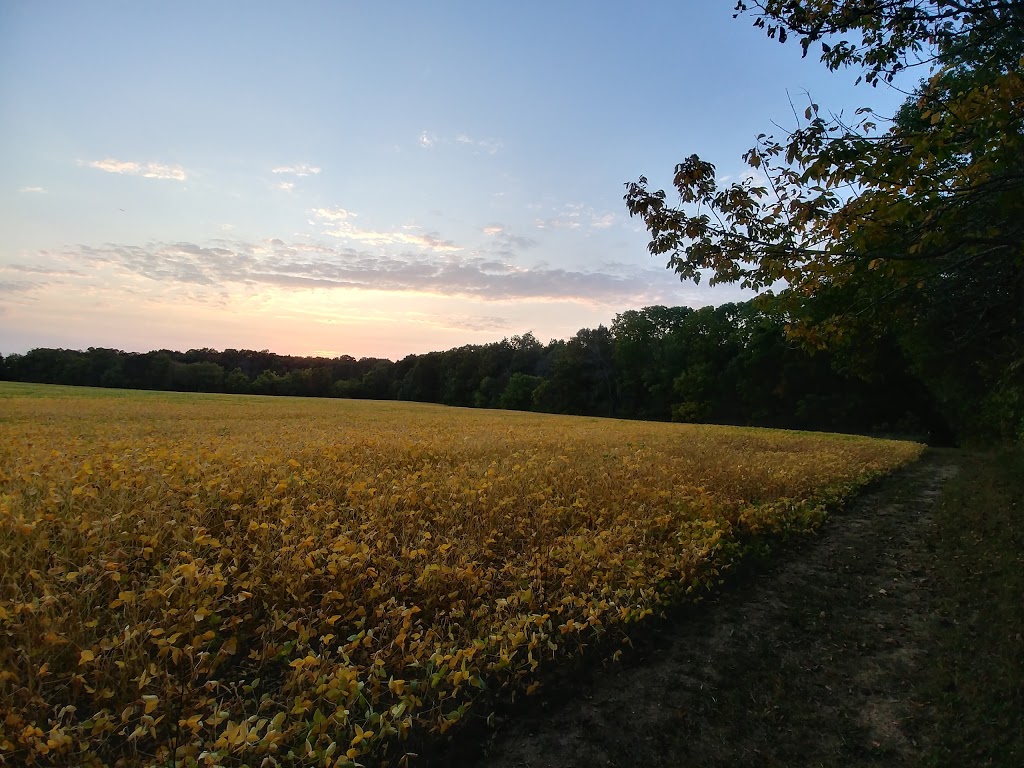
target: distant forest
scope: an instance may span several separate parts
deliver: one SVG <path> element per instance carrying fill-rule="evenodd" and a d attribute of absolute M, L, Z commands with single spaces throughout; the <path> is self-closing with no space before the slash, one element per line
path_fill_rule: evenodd
<path fill-rule="evenodd" d="M 653 306 L 617 315 L 609 328 L 583 329 L 569 339 L 542 343 L 529 332 L 488 344 L 408 356 L 396 362 L 377 358 L 285 356 L 266 351 L 202 349 L 133 353 L 95 347 L 84 351 L 42 348 L 0 359 L 0 378 L 13 381 L 173 391 L 404 400 L 463 406 L 638 419 L 759 426 L 911 436 L 946 443 L 953 435 L 939 405 L 912 371 L 894 340 L 878 338 L 870 355 L 810 350 L 787 339 L 784 321 L 749 302 L 701 308 Z"/>

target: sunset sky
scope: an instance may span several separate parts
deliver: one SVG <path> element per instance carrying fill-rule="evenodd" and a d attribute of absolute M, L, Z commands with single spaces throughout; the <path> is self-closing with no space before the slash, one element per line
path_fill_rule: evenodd
<path fill-rule="evenodd" d="M 266 348 L 279 353 L 397 357 L 532 332 L 543 341 L 611 321 L 618 312 L 654 304 L 702 306 L 747 298 L 735 287 L 683 284 L 646 250 L 646 232 L 624 211 L 623 184 L 643 174 L 666 187 L 674 164 L 693 152 L 715 163 L 722 178 L 743 174 L 741 156 L 759 134 L 794 125 L 792 101 L 802 113 L 809 93 L 825 108 L 892 110 L 903 96 L 891 90 L 854 87 L 855 72 L 830 74 L 794 41 L 782 46 L 732 14 L 733 0 L 484 3 L 456 2 L 36 2 L 9 0 L 0 11 L 0 353 L 24 352 L 38 346 L 123 349 Z"/>

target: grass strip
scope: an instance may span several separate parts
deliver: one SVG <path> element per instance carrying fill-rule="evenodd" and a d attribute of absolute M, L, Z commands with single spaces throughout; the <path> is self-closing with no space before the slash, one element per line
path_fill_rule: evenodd
<path fill-rule="evenodd" d="M 924 765 L 1024 766 L 1024 519 L 1024 447 L 1018 446 L 987 452 L 963 453 L 960 474 L 948 483 L 936 511 L 935 554 L 939 565 L 935 607 L 942 618 L 933 667 L 923 690 L 937 708 L 936 730 Z"/>

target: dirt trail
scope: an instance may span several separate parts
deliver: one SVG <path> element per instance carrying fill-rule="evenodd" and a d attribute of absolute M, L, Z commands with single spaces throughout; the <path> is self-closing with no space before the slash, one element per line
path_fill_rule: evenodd
<path fill-rule="evenodd" d="M 958 471 L 952 455 L 929 453 L 923 461 L 883 481 L 829 521 L 817 536 L 789 548 L 772 567 L 746 577 L 707 604 L 657 628 L 638 649 L 620 663 L 596 666 L 514 707 L 490 732 L 470 737 L 457 754 L 438 755 L 442 762 L 511 768 L 539 768 L 560 766 L 883 766 L 914 765 L 927 734 L 928 706 L 915 698 L 914 681 L 929 662 L 928 651 L 939 617 L 930 610 L 930 573 L 935 561 L 928 548 L 933 505 L 945 480 Z"/>

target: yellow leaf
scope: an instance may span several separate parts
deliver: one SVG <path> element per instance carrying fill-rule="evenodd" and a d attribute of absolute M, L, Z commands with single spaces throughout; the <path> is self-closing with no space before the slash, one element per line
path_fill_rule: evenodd
<path fill-rule="evenodd" d="M 79 664 L 84 664 L 92 661 L 96 658 L 92 650 L 83 650 L 80 654 Z"/>

